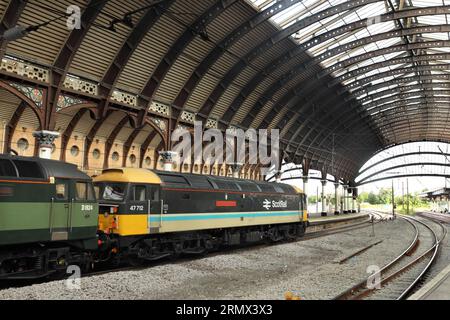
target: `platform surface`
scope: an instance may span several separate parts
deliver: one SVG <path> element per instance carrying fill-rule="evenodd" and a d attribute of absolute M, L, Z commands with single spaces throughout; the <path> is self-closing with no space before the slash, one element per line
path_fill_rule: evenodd
<path fill-rule="evenodd" d="M 418 214 L 423 216 L 435 219 L 445 223 L 450 223 L 450 214 L 448 213 L 440 213 L 428 211 L 423 211 L 425 212 L 419 212 Z"/>
<path fill-rule="evenodd" d="M 348 214 L 341 213 L 338 215 L 333 214 L 335 213 L 327 213 L 327 216 L 323 217 L 321 215 L 321 213 L 312 212 L 314 213 L 308 212 L 310 218 L 330 218 L 345 216 L 348 216 L 358 214 L 356 213 L 346 213 Z M 363 213 L 362 211 L 361 213 Z"/>
<path fill-rule="evenodd" d="M 440 272 L 437 276 L 430 281 L 425 284 L 422 288 L 408 298 L 408 300 L 450 300 L 450 264 L 445 269 Z"/>
<path fill-rule="evenodd" d="M 311 225 L 318 224 L 322 224 L 328 222 L 349 220 L 361 218 L 368 216 L 368 213 L 364 212 L 360 212 L 362 213 L 358 213 L 340 214 L 339 215 L 329 214 L 330 215 L 323 217 L 319 215 L 321 214 L 310 214 L 309 220 Z"/>
<path fill-rule="evenodd" d="M 415 293 L 409 297 L 409 300 L 450 300 L 450 264 L 445 268 L 437 275 L 433 279 L 429 281 L 419 290 Z M 419 215 L 435 219 L 445 223 L 450 223 L 450 214 L 446 213 L 440 213 L 428 211 L 426 212 L 420 212 Z"/>

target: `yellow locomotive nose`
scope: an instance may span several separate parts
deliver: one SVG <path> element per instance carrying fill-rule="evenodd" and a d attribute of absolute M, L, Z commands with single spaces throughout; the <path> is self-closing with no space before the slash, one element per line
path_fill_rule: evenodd
<path fill-rule="evenodd" d="M 115 215 L 112 215 L 108 213 L 104 213 L 106 214 L 101 214 L 98 216 L 98 220 L 99 230 L 103 231 L 103 232 L 108 234 L 112 232 L 113 230 L 117 228 L 116 217 Z"/>

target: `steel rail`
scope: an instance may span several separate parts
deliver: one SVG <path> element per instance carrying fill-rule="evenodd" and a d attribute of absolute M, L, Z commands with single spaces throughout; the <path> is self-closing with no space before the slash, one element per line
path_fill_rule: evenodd
<path fill-rule="evenodd" d="M 436 259 L 440 246 L 440 244 L 445 237 L 448 230 L 439 222 L 433 221 L 439 224 L 442 230 L 443 234 L 440 240 L 435 231 L 430 227 L 424 223 L 414 218 L 410 217 L 412 219 L 420 223 L 425 226 L 431 231 L 435 238 L 435 242 L 434 246 L 421 256 L 411 263 L 411 266 L 416 260 L 418 261 L 420 260 L 431 252 L 434 252 L 428 263 L 422 271 L 416 278 L 401 294 L 396 300 L 401 300 L 407 297 L 410 293 L 417 285 L 418 283 L 429 269 Z"/>
<path fill-rule="evenodd" d="M 407 219 L 400 216 L 402 218 L 410 224 L 414 228 L 415 232 L 413 239 L 408 246 L 403 252 L 390 262 L 380 269 L 379 274 L 381 274 L 391 268 L 407 255 L 414 250 L 418 243 L 419 237 L 419 231 L 416 225 Z M 370 276 L 365 278 L 355 285 L 348 289 L 343 292 L 334 298 L 333 300 L 344 300 L 353 295 L 355 291 L 359 291 L 365 287 L 368 282 L 371 278 Z"/>
<path fill-rule="evenodd" d="M 440 246 L 441 241 L 446 237 L 446 228 L 441 223 L 435 222 L 439 224 L 442 230 L 443 235 L 440 239 L 434 230 L 427 224 L 415 218 L 402 215 L 398 215 L 414 226 L 416 233 L 414 242 L 418 244 L 418 238 L 419 234 L 417 224 L 421 225 L 430 231 L 434 238 L 432 246 L 413 260 L 382 279 L 380 283 L 382 285 L 386 284 L 423 260 L 432 253 L 431 258 L 421 271 L 401 294 L 395 300 L 401 300 L 406 298 L 428 271 L 436 259 Z M 370 280 L 370 277 L 354 286 L 334 299 L 359 299 L 374 292 L 374 288 L 364 288 L 364 283 L 366 283 Z M 398 263 L 402 259 L 407 255 L 410 250 L 407 249 L 400 255 L 380 270 L 380 274 L 388 270 Z M 358 292 L 356 296 L 354 292 Z M 415 248 L 410 246 L 409 248 Z"/>

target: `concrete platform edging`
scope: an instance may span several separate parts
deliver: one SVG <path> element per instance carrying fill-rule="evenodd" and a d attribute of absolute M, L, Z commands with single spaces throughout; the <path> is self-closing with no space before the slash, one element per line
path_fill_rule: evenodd
<path fill-rule="evenodd" d="M 408 300 L 450 300 L 450 265 L 449 265 L 444 269 L 435 277 L 431 281 L 427 282 L 424 286 L 415 293 L 408 298 Z M 441 288 L 442 285 L 446 288 Z"/>

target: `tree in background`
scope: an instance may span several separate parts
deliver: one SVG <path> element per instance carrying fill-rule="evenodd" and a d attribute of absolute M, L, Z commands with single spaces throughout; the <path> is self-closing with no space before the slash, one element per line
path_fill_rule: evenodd
<path fill-rule="evenodd" d="M 318 199 L 317 200 L 317 196 L 313 195 L 311 196 L 309 196 L 308 199 L 308 203 L 310 204 L 317 203 Z"/>
<path fill-rule="evenodd" d="M 379 204 L 391 204 L 392 202 L 392 189 L 388 188 L 381 188 L 378 195 L 379 199 Z"/>
<path fill-rule="evenodd" d="M 368 203 L 371 205 L 383 205 L 392 204 L 392 192 L 391 188 L 383 188 L 379 190 L 378 195 L 373 192 L 365 192 L 361 193 L 358 197 L 358 201 L 361 203 Z M 409 195 L 409 207 L 412 212 L 414 208 L 423 207 L 428 207 L 428 201 L 425 200 L 419 197 L 417 192 Z M 403 197 L 402 195 L 396 194 L 395 199 L 394 199 L 397 209 L 401 209 L 406 211 L 407 205 L 408 200 L 406 195 Z"/>
<path fill-rule="evenodd" d="M 368 202 L 368 198 L 369 194 L 368 192 L 363 192 L 359 194 L 357 199 L 358 203 L 364 203 Z"/>
<path fill-rule="evenodd" d="M 367 200 L 368 203 L 372 205 L 380 204 L 380 201 L 378 196 L 372 192 L 371 191 L 368 195 Z"/>
<path fill-rule="evenodd" d="M 410 208 L 416 207 L 427 206 L 428 206 L 428 201 L 423 199 L 418 196 L 418 193 L 414 193 L 409 195 L 409 204 Z M 404 198 L 400 195 L 395 197 L 395 202 L 397 205 L 397 207 L 402 206 L 404 205 L 406 208 L 408 200 L 406 194 Z"/>

